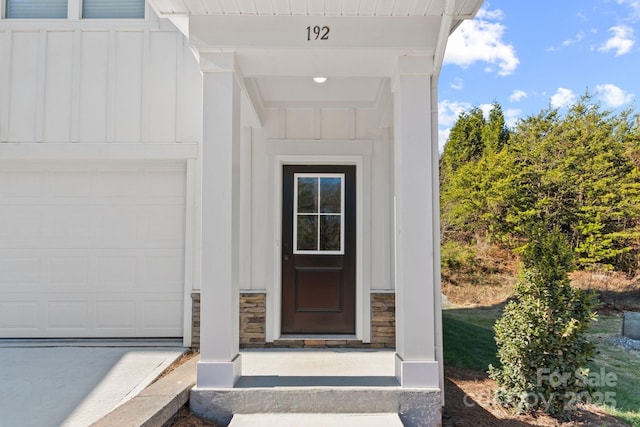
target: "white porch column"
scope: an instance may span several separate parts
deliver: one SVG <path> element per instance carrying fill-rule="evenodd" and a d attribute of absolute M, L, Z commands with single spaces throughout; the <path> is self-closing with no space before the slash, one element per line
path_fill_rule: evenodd
<path fill-rule="evenodd" d="M 202 161 L 202 230 L 201 295 L 201 337 L 200 360 L 197 370 L 197 388 L 233 387 L 241 372 L 241 359 L 239 352 L 239 187 L 240 180 L 239 169 L 241 128 L 240 121 L 240 90 L 236 77 L 234 53 L 200 53 L 200 64 L 203 74 L 203 110 Z"/>
<path fill-rule="evenodd" d="M 436 359 L 436 326 L 434 304 L 434 291 L 436 287 L 436 264 L 439 260 L 434 250 L 435 245 L 433 239 L 438 237 L 433 227 L 439 222 L 433 220 L 438 205 L 433 198 L 438 196 L 432 184 L 434 163 L 432 159 L 432 145 L 438 141 L 432 141 L 431 104 L 431 81 L 433 70 L 433 57 L 399 57 L 397 71 L 394 77 L 394 143 L 395 227 L 396 317 L 396 376 L 403 387 L 430 387 L 439 388 L 440 367 Z"/>

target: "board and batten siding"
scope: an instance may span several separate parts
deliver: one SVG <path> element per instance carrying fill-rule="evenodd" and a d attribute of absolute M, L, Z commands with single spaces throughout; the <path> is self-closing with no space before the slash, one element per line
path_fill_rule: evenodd
<path fill-rule="evenodd" d="M 44 21 L 18 22 L 0 19 L 0 142 L 197 142 L 201 132 L 201 89 L 202 81 L 197 62 L 184 36 L 170 24 L 151 17 L 146 21 L 127 24 L 115 20 L 110 27 L 105 22 L 69 21 Z"/>
<path fill-rule="evenodd" d="M 166 20 L 160 20 L 153 15 L 143 20 L 0 20 L 0 338 L 58 338 L 183 337 L 185 345 L 190 344 L 190 300 L 184 297 L 191 294 L 192 233 L 194 165 L 202 124 L 202 79 L 199 67 L 185 37 Z"/>

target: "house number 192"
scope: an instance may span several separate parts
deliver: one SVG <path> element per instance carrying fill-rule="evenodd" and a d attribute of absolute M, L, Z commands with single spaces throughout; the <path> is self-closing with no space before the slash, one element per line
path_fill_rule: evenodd
<path fill-rule="evenodd" d="M 328 40 L 329 36 L 330 28 L 327 26 L 310 26 L 306 27 L 307 33 L 307 41 L 316 40 Z"/>

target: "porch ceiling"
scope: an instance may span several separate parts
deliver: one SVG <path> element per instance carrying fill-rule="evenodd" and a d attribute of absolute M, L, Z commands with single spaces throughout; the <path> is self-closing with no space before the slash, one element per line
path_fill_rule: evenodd
<path fill-rule="evenodd" d="M 390 92 L 389 83 L 398 66 L 398 58 L 404 56 L 431 58 L 421 72 L 439 73 L 448 36 L 463 20 L 473 18 L 484 0 L 148 0 L 152 8 L 161 17 L 170 19 L 185 36 L 203 64 L 203 56 L 218 52 L 233 52 L 236 70 L 241 78 L 246 104 L 256 123 L 260 123 L 263 109 L 275 106 L 310 104 L 372 106 L 385 104 Z M 329 78 L 325 84 L 317 85 L 311 81 L 315 75 Z"/>
<path fill-rule="evenodd" d="M 309 77 L 271 77 L 247 79 L 247 86 L 260 102 L 261 107 L 268 108 L 286 106 L 306 106 L 320 103 L 325 106 L 340 106 L 347 105 L 351 106 L 374 107 L 381 97 L 387 95 L 388 89 L 385 84 L 385 80 L 380 78 L 364 77 L 356 78 L 352 77 L 330 78 L 325 82 L 320 84 L 316 83 Z"/>

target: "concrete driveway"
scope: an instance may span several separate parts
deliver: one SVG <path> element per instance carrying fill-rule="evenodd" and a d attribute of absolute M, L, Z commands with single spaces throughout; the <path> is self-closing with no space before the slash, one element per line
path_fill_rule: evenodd
<path fill-rule="evenodd" d="M 72 426 L 85 427 L 96 421 L 116 407 L 133 397 L 148 385 L 167 367 L 186 350 L 181 347 L 155 346 L 141 347 L 132 342 L 125 344 L 78 344 L 71 343 L 57 348 L 50 343 L 41 344 L 0 341 L 0 427 L 27 426 L 41 427 L 54 426 Z"/>

